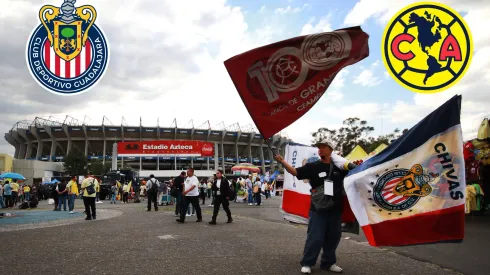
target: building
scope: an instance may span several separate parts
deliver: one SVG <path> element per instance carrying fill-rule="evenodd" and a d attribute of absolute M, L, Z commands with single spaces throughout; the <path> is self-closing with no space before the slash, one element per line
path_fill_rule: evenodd
<path fill-rule="evenodd" d="M 12 172 L 13 170 L 13 162 L 14 158 L 10 155 L 6 154 L 0 154 L 0 173 L 7 172 Z"/>
<path fill-rule="evenodd" d="M 192 125 L 188 127 L 177 127 L 176 119 L 170 127 L 147 127 L 142 125 L 140 119 L 140 125 L 130 126 L 124 124 L 124 117 L 120 126 L 108 125 L 106 118 L 98 125 L 88 125 L 68 116 L 63 122 L 48 119 L 36 118 L 32 121 L 21 121 L 15 124 L 11 130 L 5 134 L 5 138 L 8 143 L 15 147 L 14 159 L 38 160 L 48 162 L 62 162 L 65 155 L 75 148 L 85 153 L 88 159 L 99 159 L 104 162 L 113 160 L 113 143 L 121 141 L 172 140 L 199 140 L 213 142 L 218 150 L 218 161 L 215 163 L 215 157 L 204 158 L 178 157 L 118 157 L 118 167 L 129 167 L 141 170 L 179 170 L 191 167 L 200 170 L 213 170 L 224 167 L 227 174 L 231 173 L 231 167 L 240 163 L 251 163 L 262 167 L 263 171 L 277 169 L 276 164 L 273 159 L 273 154 L 259 133 L 253 127 L 241 128 L 237 123 L 231 126 L 213 130 L 208 122 L 196 128 Z M 267 141 L 276 154 L 284 154 L 285 146 L 290 141 L 286 136 L 276 135 Z"/>

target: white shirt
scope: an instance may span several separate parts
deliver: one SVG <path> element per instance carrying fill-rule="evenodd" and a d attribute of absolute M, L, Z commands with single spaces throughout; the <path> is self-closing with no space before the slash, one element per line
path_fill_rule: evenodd
<path fill-rule="evenodd" d="M 221 180 L 222 179 L 218 179 L 217 182 L 217 188 L 220 188 Z"/>
<path fill-rule="evenodd" d="M 191 176 L 193 177 L 187 177 L 184 183 L 185 184 L 185 188 L 184 190 L 185 192 L 194 186 L 196 187 L 191 191 L 186 194 L 186 196 L 198 196 L 199 194 L 198 185 L 199 187 L 199 181 L 197 177 L 195 176 Z"/>

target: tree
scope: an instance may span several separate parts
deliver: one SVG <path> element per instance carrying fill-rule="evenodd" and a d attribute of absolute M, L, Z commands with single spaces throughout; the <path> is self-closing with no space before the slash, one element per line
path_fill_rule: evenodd
<path fill-rule="evenodd" d="M 349 154 L 355 146 L 365 139 L 373 130 L 374 132 L 374 127 L 367 125 L 367 121 L 361 120 L 356 117 L 354 118 L 349 118 L 343 121 L 343 127 L 337 130 L 334 130 L 326 128 L 320 128 L 316 133 L 312 133 L 313 139 L 313 144 L 325 138 L 329 139 L 335 144 L 335 148 L 332 148 L 336 151 L 340 151 L 343 156 Z"/>
<path fill-rule="evenodd" d="M 99 175 L 99 176 L 103 174 L 104 172 L 104 167 L 103 162 L 97 159 L 94 159 L 90 161 L 90 169 L 91 173 L 95 175 Z"/>
<path fill-rule="evenodd" d="M 112 167 L 112 163 L 110 161 L 106 161 L 103 166 L 103 172 L 106 173 L 110 171 Z"/>
<path fill-rule="evenodd" d="M 313 140 L 312 141 L 313 144 L 325 138 L 329 139 L 336 145 L 334 150 L 340 152 L 344 156 L 348 155 L 354 148 L 357 145 L 361 146 L 368 153 L 373 151 L 383 143 L 389 145 L 394 140 L 406 133 L 409 129 L 405 129 L 400 133 L 400 129 L 395 129 L 393 133 L 376 137 L 368 137 L 370 133 L 374 131 L 374 127 L 368 125 L 367 121 L 356 118 L 348 118 L 343 121 L 343 127 L 337 130 L 334 130 L 326 128 L 321 128 L 316 132 L 312 133 Z"/>
<path fill-rule="evenodd" d="M 64 161 L 63 165 L 64 167 L 65 173 L 71 176 L 86 175 L 88 171 L 88 164 L 87 157 L 81 152 L 75 148 L 74 148 L 64 157 Z"/>

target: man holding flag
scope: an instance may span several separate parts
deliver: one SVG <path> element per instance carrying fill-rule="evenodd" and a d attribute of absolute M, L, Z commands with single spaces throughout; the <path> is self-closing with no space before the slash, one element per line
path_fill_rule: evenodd
<path fill-rule="evenodd" d="M 341 217 L 343 205 L 342 190 L 343 192 L 343 180 L 347 173 L 346 170 L 342 170 L 336 166 L 331 158 L 333 150 L 335 146 L 330 140 L 323 140 L 314 145 L 318 148 L 320 160 L 305 165 L 301 167 L 295 168 L 286 162 L 282 156 L 276 154 L 275 158 L 291 175 L 295 176 L 300 180 L 308 179 L 311 186 L 312 198 L 310 208 L 310 214 L 308 226 L 307 237 L 305 245 L 303 258 L 301 262 L 302 267 L 301 272 L 305 274 L 311 274 L 311 267 L 315 265 L 321 250 L 323 249 L 320 268 L 326 270 L 338 273 L 342 272 L 342 268 L 336 265 L 336 257 L 335 252 L 341 237 Z M 356 165 L 350 164 L 350 170 Z M 319 201 L 315 200 L 316 197 L 321 197 Z"/>
<path fill-rule="evenodd" d="M 359 26 L 329 32 L 297 37 L 255 49 L 233 57 L 223 62 L 240 96 L 260 133 L 268 146 L 268 139 L 297 120 L 306 113 L 319 101 L 338 73 L 344 68 L 360 61 L 369 56 L 368 35 Z M 341 232 L 342 193 L 343 178 L 347 174 L 331 162 L 331 155 L 334 147 L 328 140 L 317 144 L 322 160 L 296 168 L 285 162 L 282 156 L 276 156 L 276 160 L 284 166 L 289 173 L 302 179 L 309 179 L 313 191 L 308 234 L 302 262 L 302 273 L 311 273 L 311 267 L 316 263 L 320 250 L 324 250 L 320 268 L 341 273 L 342 269 L 336 265 L 335 251 L 340 240 Z"/>

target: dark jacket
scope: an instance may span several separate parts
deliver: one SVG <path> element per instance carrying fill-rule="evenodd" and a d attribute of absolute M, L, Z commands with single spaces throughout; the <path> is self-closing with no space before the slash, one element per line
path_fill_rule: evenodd
<path fill-rule="evenodd" d="M 181 177 L 180 175 L 174 178 L 174 182 L 173 183 L 175 188 L 176 188 L 181 192 L 182 192 L 184 187 L 185 177 Z"/>
<path fill-rule="evenodd" d="M 230 197 L 230 185 L 228 179 L 222 176 L 219 191 L 220 191 L 222 196 L 226 197 Z M 216 178 L 212 184 L 212 189 L 213 193 L 217 192 L 218 190 L 217 184 L 217 180 Z"/>

